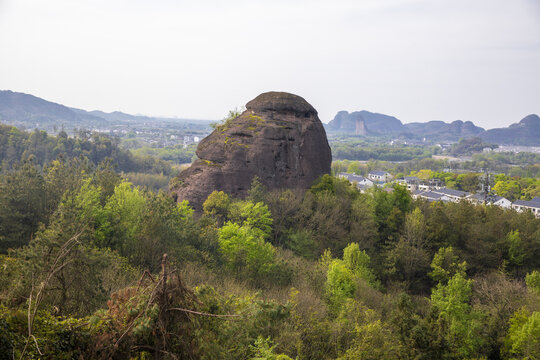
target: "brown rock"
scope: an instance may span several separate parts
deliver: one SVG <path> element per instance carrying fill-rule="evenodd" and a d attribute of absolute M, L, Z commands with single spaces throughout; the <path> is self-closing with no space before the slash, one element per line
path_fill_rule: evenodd
<path fill-rule="evenodd" d="M 200 142 L 196 152 L 199 159 L 172 181 L 171 191 L 177 194 L 178 201 L 186 199 L 195 209 L 201 211 L 203 203 L 211 192 L 215 190 L 223 191 L 235 197 L 245 197 L 254 176 L 258 176 L 269 189 L 294 188 L 309 188 L 315 179 L 330 172 L 331 162 L 331 153 L 323 126 L 317 115 L 317 111 L 301 97 L 283 92 L 268 92 L 260 95 L 246 104 L 246 111 L 236 118 L 218 126 L 211 134 Z"/>

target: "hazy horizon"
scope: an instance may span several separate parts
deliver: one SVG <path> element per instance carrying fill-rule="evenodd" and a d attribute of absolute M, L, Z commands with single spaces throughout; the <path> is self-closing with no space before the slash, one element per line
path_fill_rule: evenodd
<path fill-rule="evenodd" d="M 122 0 L 111 1 L 25 0 L 0 0 L 0 87 L 29 94 L 68 106 L 86 110 L 119 111 L 132 114 L 209 120 L 223 118 L 229 110 L 241 106 L 264 91 L 286 91 L 302 96 L 316 108 L 322 121 L 329 122 L 339 110 L 356 111 L 365 110 L 397 117 L 404 123 L 414 122 L 468 120 L 484 128 L 505 127 L 532 113 L 540 114 L 540 3 L 534 0 L 496 1 L 388 0 L 293 1 L 253 2 L 238 0 L 222 3 L 214 0 L 205 2 Z"/>

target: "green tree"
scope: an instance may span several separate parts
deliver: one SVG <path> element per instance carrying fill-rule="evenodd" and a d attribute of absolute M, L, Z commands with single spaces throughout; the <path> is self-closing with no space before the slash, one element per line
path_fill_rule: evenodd
<path fill-rule="evenodd" d="M 432 305 L 439 315 L 437 321 L 440 325 L 447 323 L 448 327 L 444 335 L 451 346 L 459 357 L 468 358 L 478 355 L 478 351 L 483 343 L 481 332 L 480 314 L 475 312 L 470 305 L 472 290 L 472 280 L 467 280 L 462 273 L 459 272 L 449 279 L 448 284 L 439 283 L 433 291 L 431 297 Z"/>
<path fill-rule="evenodd" d="M 272 229 L 271 225 L 273 221 L 268 206 L 261 202 L 255 203 L 248 201 L 237 201 L 232 204 L 230 208 L 229 219 L 234 222 L 243 226 L 247 226 L 258 232 L 261 237 L 266 239 L 270 236 Z"/>
<path fill-rule="evenodd" d="M 506 351 L 516 357 L 524 359 L 536 359 L 540 358 L 540 312 L 533 312 L 532 314 L 528 314 L 526 310 L 522 310 L 515 313 L 513 317 L 510 320 L 510 328 L 507 336 L 505 340 Z"/>
<path fill-rule="evenodd" d="M 466 266 L 466 262 L 459 263 L 459 258 L 455 255 L 452 247 L 445 248 L 440 248 L 438 252 L 435 255 L 431 264 L 432 271 L 428 274 L 435 282 L 444 284 L 452 277 L 457 274 L 465 275 Z"/>
<path fill-rule="evenodd" d="M 508 243 L 508 256 L 510 261 L 512 265 L 517 266 L 523 265 L 522 264 L 525 256 L 521 238 L 519 234 L 519 230 L 509 231 L 506 238 Z"/>
<path fill-rule="evenodd" d="M 254 176 L 252 180 L 250 189 L 248 191 L 248 200 L 252 201 L 253 203 L 264 202 L 265 202 L 266 198 L 268 194 L 268 190 L 266 186 L 262 183 L 261 179 L 257 176 Z"/>
<path fill-rule="evenodd" d="M 248 274 L 255 275 L 268 273 L 272 270 L 274 263 L 275 250 L 271 244 L 264 241 L 260 231 L 252 228 L 248 225 L 239 225 L 228 221 L 219 231 L 219 247 L 220 251 L 226 260 L 228 265 L 232 270 L 239 271 L 245 270 Z"/>
<path fill-rule="evenodd" d="M 528 289 L 537 295 L 540 296 L 540 272 L 535 270 L 529 274 L 527 274 L 525 279 Z"/>
<path fill-rule="evenodd" d="M 48 195 L 46 191 L 46 185 L 43 177 L 37 169 L 33 161 L 27 161 L 20 166 L 16 166 L 13 170 L 4 174 L 0 174 L 0 253 L 4 253 L 10 248 L 16 248 L 27 244 L 32 236 L 38 228 L 39 222 L 46 222 L 48 217 Z"/>
<path fill-rule="evenodd" d="M 426 275 L 429 268 L 429 255 L 425 247 L 426 237 L 426 225 L 424 217 L 420 209 L 416 208 L 412 212 L 407 214 L 402 235 L 398 243 L 387 254 L 388 271 L 391 279 L 405 282 L 406 287 L 416 291 L 425 290 L 424 285 L 426 282 Z"/>
<path fill-rule="evenodd" d="M 227 218 L 231 204 L 231 200 L 228 194 L 222 191 L 213 191 L 208 197 L 206 201 L 203 204 L 203 208 L 204 214 L 217 220 L 219 225 L 223 224 Z"/>
<path fill-rule="evenodd" d="M 326 255 L 328 266 L 326 284 L 326 294 L 332 310 L 337 314 L 340 310 L 342 306 L 348 298 L 353 298 L 357 288 L 358 281 L 364 281 L 372 286 L 379 286 L 374 275 L 369 268 L 370 258 L 363 250 L 360 250 L 358 244 L 352 242 L 344 250 L 343 259 L 331 259 L 330 254 Z"/>

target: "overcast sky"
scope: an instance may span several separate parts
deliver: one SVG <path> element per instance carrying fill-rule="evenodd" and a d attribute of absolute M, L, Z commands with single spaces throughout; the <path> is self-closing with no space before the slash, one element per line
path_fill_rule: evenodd
<path fill-rule="evenodd" d="M 302 96 L 318 110 L 321 120 L 328 122 L 340 110 L 367 110 L 395 116 L 404 122 L 439 120 L 470 120 L 486 128 L 507 126 L 531 113 L 540 113 L 540 0 L 230 0 L 226 1 L 134 0 L 0 0 L 0 88 L 28 93 L 70 106 L 86 109 L 205 119 L 221 119 L 231 109 L 242 105 L 262 92 L 273 90 L 291 92 Z"/>

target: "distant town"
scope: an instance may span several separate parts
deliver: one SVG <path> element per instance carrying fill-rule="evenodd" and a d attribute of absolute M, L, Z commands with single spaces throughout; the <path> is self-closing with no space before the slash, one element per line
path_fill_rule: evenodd
<path fill-rule="evenodd" d="M 387 191 L 393 191 L 392 184 L 398 184 L 406 187 L 414 199 L 423 199 L 429 202 L 456 202 L 467 201 L 479 205 L 491 205 L 500 207 L 506 209 L 512 209 L 518 212 L 530 211 L 538 218 L 540 218 L 540 197 L 536 197 L 529 201 L 525 200 L 516 200 L 513 202 L 503 197 L 494 194 L 490 191 L 489 187 L 479 192 L 475 193 L 446 188 L 440 179 L 430 179 L 426 181 L 414 176 L 406 176 L 398 178 L 394 178 L 389 172 L 373 170 L 369 172 L 367 177 L 349 173 L 338 173 L 337 177 L 345 179 L 356 185 L 361 192 L 366 192 L 367 189 L 376 186 L 381 187 Z"/>

